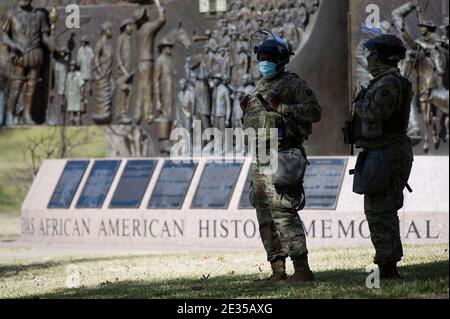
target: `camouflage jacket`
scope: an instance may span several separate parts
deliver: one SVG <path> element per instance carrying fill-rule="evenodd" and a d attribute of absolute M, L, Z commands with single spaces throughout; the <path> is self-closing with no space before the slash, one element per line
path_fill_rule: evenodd
<path fill-rule="evenodd" d="M 288 132 L 285 132 L 286 140 L 281 141 L 281 147 L 296 147 L 300 148 L 304 142 L 312 132 L 312 123 L 320 121 L 322 111 L 315 94 L 304 80 L 294 73 L 284 72 L 269 80 L 264 79 L 260 80 L 255 89 L 251 95 L 250 105 L 244 115 L 244 128 L 254 128 L 257 133 L 259 128 L 266 128 L 267 137 L 270 133 L 270 129 L 276 128 L 277 121 L 282 117 L 285 122 L 293 123 L 294 127 L 288 128 Z M 265 99 L 267 94 L 272 91 L 278 95 L 279 107 L 278 112 L 270 112 L 264 108 L 257 96 L 260 93 Z"/>
<path fill-rule="evenodd" d="M 355 112 L 363 121 L 370 122 L 377 122 L 382 124 L 382 135 L 378 137 L 370 139 L 364 139 L 356 144 L 360 147 L 372 148 L 385 147 L 397 141 L 407 141 L 407 129 L 409 122 L 410 108 L 413 95 L 412 86 L 409 80 L 400 75 L 400 71 L 394 67 L 386 67 L 371 82 L 367 89 L 363 89 L 355 100 Z"/>

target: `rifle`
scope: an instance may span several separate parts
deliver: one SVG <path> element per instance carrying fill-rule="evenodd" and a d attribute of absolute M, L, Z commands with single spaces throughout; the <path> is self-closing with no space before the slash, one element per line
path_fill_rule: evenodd
<path fill-rule="evenodd" d="M 355 103 L 360 97 L 364 95 L 366 91 L 365 89 L 361 89 L 361 90 L 357 95 L 355 89 L 355 94 L 353 94 L 357 96 L 353 99 L 352 105 L 352 109 L 348 115 L 346 120 L 345 125 L 342 129 L 342 132 L 344 136 L 344 143 L 351 146 L 350 156 L 354 156 L 355 152 L 355 146 L 356 142 L 362 138 L 362 124 L 361 120 L 355 111 Z"/>
<path fill-rule="evenodd" d="M 356 142 L 355 137 L 355 132 L 354 128 L 355 124 L 355 115 L 351 111 L 347 116 L 347 118 L 345 122 L 345 126 L 342 128 L 342 132 L 344 136 L 344 142 L 346 145 L 350 145 L 351 149 L 350 151 L 350 155 L 353 156 L 354 155 L 355 143 Z"/>
<path fill-rule="evenodd" d="M 268 102 L 264 98 L 261 94 L 258 94 L 257 96 L 258 100 L 259 100 L 266 111 L 271 112 L 273 111 L 271 109 Z"/>

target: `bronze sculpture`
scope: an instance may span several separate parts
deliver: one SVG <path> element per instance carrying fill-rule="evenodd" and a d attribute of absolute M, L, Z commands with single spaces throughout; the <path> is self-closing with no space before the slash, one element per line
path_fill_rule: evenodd
<path fill-rule="evenodd" d="M 69 61 L 68 60 L 69 51 L 65 47 L 61 47 L 55 53 L 53 57 L 54 61 L 52 65 L 53 66 L 54 88 L 53 87 L 54 95 L 54 103 L 48 106 L 47 115 L 47 123 L 52 126 L 57 124 L 61 122 L 60 116 L 63 111 L 64 113 L 65 97 L 65 85 Z"/>
<path fill-rule="evenodd" d="M 187 55 L 185 59 L 184 68 L 184 76 L 185 78 L 189 78 L 190 77 L 193 63 L 192 62 L 192 57 L 189 55 Z"/>
<path fill-rule="evenodd" d="M 7 95 L 8 79 L 8 64 L 7 59 L 6 48 L 0 43 L 0 126 L 3 126 L 5 107 L 6 99 Z"/>
<path fill-rule="evenodd" d="M 211 109 L 211 103 L 210 88 L 208 82 L 208 77 L 206 73 L 200 72 L 197 76 L 197 80 L 194 87 L 195 107 L 195 118 L 201 121 L 201 128 L 202 134 L 205 129 L 208 129 L 211 125 L 210 121 Z"/>
<path fill-rule="evenodd" d="M 255 87 L 252 81 L 252 78 L 250 74 L 244 74 L 242 77 L 242 83 L 239 87 L 235 89 L 232 97 L 233 99 L 232 123 L 232 128 L 243 128 L 243 124 L 242 121 L 243 117 L 243 113 L 241 108 L 240 103 L 244 97 L 252 93 Z"/>
<path fill-rule="evenodd" d="M 442 52 L 439 49 L 439 38 L 436 32 L 437 26 L 431 21 L 425 21 L 421 18 L 420 9 L 416 4 L 410 2 L 400 7 L 393 12 L 394 19 L 396 26 L 400 31 L 404 40 L 411 51 L 406 66 L 406 75 L 408 76 L 415 70 L 417 84 L 416 93 L 419 97 L 420 109 L 421 109 L 425 126 L 423 150 L 427 154 L 429 150 L 428 127 L 431 125 L 433 143 L 436 149 L 439 149 L 440 141 L 437 130 L 437 125 L 436 110 L 427 99 L 420 97 L 432 90 L 443 86 L 442 79 L 445 72 L 445 63 Z M 417 11 L 419 20 L 418 26 L 420 29 L 421 36 L 415 40 L 406 28 L 405 18 L 413 11 Z"/>
<path fill-rule="evenodd" d="M 300 35 L 299 31 L 296 26 L 294 20 L 294 13 L 292 12 L 288 12 L 286 21 L 283 27 L 284 27 L 286 38 L 291 46 L 291 49 L 295 49 L 299 46 L 300 40 Z"/>
<path fill-rule="evenodd" d="M 82 76 L 81 72 L 77 70 L 77 65 L 76 61 L 72 60 L 69 65 L 69 70 L 65 83 L 65 94 L 67 101 L 67 111 L 69 115 L 69 122 L 74 125 L 81 125 L 81 105 L 83 97 L 83 87 L 85 83 Z"/>
<path fill-rule="evenodd" d="M 142 7 L 135 11 L 134 16 L 137 30 L 138 52 L 139 57 L 138 62 L 136 90 L 136 103 L 134 111 L 134 120 L 140 124 L 143 116 L 146 122 L 150 124 L 154 122 L 153 95 L 153 81 L 152 77 L 154 69 L 154 60 L 153 49 L 156 36 L 166 22 L 165 8 L 161 7 L 158 7 L 159 16 L 155 21 L 150 21 L 146 9 Z"/>
<path fill-rule="evenodd" d="M 160 54 L 155 63 L 154 80 L 154 87 L 156 107 L 157 112 L 164 118 L 170 121 L 172 118 L 173 94 L 174 93 L 173 82 L 175 72 L 171 56 L 174 43 L 167 39 L 163 39 L 161 43 L 158 46 Z"/>
<path fill-rule="evenodd" d="M 88 97 L 92 95 L 92 82 L 91 84 L 92 76 L 92 65 L 94 57 L 94 53 L 93 49 L 89 46 L 89 38 L 85 35 L 81 37 L 81 45 L 77 52 L 77 64 L 78 66 L 84 81 L 83 94 L 82 112 L 85 112 L 87 108 Z"/>
<path fill-rule="evenodd" d="M 301 26 L 300 27 L 301 31 L 305 31 L 306 27 L 307 26 L 309 22 L 310 14 L 308 9 L 304 0 L 301 0 L 298 4 L 298 8 L 297 25 Z"/>
<path fill-rule="evenodd" d="M 232 71 L 233 85 L 237 86 L 237 87 L 243 84 L 244 80 L 244 75 L 248 73 L 250 65 L 249 64 L 249 58 L 246 52 L 246 50 L 244 46 L 243 46 L 239 43 L 237 46 L 237 52 L 238 52 L 235 63 L 234 63 Z"/>
<path fill-rule="evenodd" d="M 112 79 L 113 53 L 112 37 L 113 33 L 113 27 L 111 23 L 107 22 L 101 26 L 101 37 L 95 48 L 95 53 L 93 69 L 94 69 L 94 83 L 93 83 L 96 106 L 96 110 L 92 118 L 95 123 L 100 125 L 109 124 L 112 119 Z"/>
<path fill-rule="evenodd" d="M 24 120 L 26 125 L 34 125 L 35 123 L 32 117 L 33 100 L 44 60 L 44 46 L 53 49 L 53 41 L 49 35 L 50 29 L 45 13 L 43 11 L 35 9 L 32 5 L 32 0 L 20 0 L 17 7 L 12 8 L 7 12 L 1 27 L 3 34 L 2 42 L 8 47 L 10 55 L 12 67 L 10 89 L 6 107 L 6 126 L 10 127 L 14 126 L 13 120 L 16 107 L 25 83 L 24 102 Z"/>
<path fill-rule="evenodd" d="M 131 124 L 132 120 L 129 116 L 129 112 L 131 101 L 131 93 L 134 75 L 134 72 L 132 68 L 132 40 L 131 36 L 134 28 L 134 19 L 128 18 L 121 23 L 120 28 L 121 35 L 118 38 L 116 60 L 117 58 L 117 82 L 118 86 L 117 103 L 117 114 L 120 118 L 119 123 L 127 125 Z"/>
<path fill-rule="evenodd" d="M 208 29 L 208 30 L 205 31 L 205 36 L 206 36 L 208 40 L 207 41 L 207 46 L 213 50 L 213 51 L 217 50 L 218 46 L 218 44 L 216 38 L 212 36 L 212 31 Z"/>
<path fill-rule="evenodd" d="M 215 57 L 215 63 L 217 64 L 218 68 L 218 73 L 222 74 L 223 75 L 230 75 L 231 73 L 231 63 L 230 58 L 227 51 L 225 47 L 220 47 Z"/>
<path fill-rule="evenodd" d="M 449 17 L 445 17 L 443 25 L 440 28 L 443 33 L 444 33 L 439 41 L 439 44 L 441 48 L 441 51 L 444 53 L 447 64 L 446 70 L 444 75 L 443 76 L 443 84 L 446 89 L 449 90 L 449 70 L 448 66 L 449 60 Z"/>
<path fill-rule="evenodd" d="M 218 128 L 223 134 L 226 128 L 230 126 L 231 122 L 231 107 L 232 109 L 230 92 L 226 84 L 229 80 L 229 76 L 221 74 L 217 74 L 214 76 L 215 82 L 215 86 L 213 96 L 213 103 L 211 115 L 211 122 L 212 126 Z"/>
<path fill-rule="evenodd" d="M 194 92 L 193 92 L 192 88 L 184 78 L 179 81 L 179 87 L 180 91 L 177 96 L 177 99 L 175 115 L 177 126 L 181 127 L 189 131 L 191 131 L 193 127 L 193 118 L 195 102 Z"/>

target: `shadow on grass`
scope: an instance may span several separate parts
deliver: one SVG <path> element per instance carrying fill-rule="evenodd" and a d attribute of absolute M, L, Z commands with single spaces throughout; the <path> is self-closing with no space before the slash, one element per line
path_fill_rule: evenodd
<path fill-rule="evenodd" d="M 90 263 L 108 261 L 115 261 L 122 260 L 133 261 L 133 259 L 140 259 L 144 256 L 140 255 L 116 255 L 100 257 L 87 257 L 79 258 L 75 257 L 55 260 L 51 261 L 31 263 L 21 264 L 19 259 L 16 264 L 0 265 L 0 279 L 6 278 L 10 276 L 16 276 L 18 272 L 31 271 L 36 271 L 48 269 L 55 267 L 64 266 L 71 264 L 75 264 Z M 160 258 L 162 255 L 146 255 L 145 257 L 149 259 L 154 258 Z"/>
<path fill-rule="evenodd" d="M 403 277 L 400 281 L 382 282 L 382 289 L 367 289 L 365 283 L 367 274 L 363 271 L 353 270 L 344 270 L 324 271 L 316 273 L 317 281 L 312 283 L 296 284 L 283 283 L 270 285 L 256 281 L 256 275 L 240 276 L 236 275 L 212 277 L 208 279 L 184 278 L 167 280 L 131 281 L 119 281 L 112 283 L 105 283 L 95 287 L 84 287 L 76 289 L 59 289 L 47 294 L 40 294 L 30 295 L 25 298 L 100 298 L 159 299 L 165 298 L 169 299 L 224 298 L 375 298 L 405 298 L 426 296 L 430 297 L 448 295 L 448 285 L 449 265 L 448 260 L 424 264 L 420 264 L 401 267 L 400 271 Z"/>

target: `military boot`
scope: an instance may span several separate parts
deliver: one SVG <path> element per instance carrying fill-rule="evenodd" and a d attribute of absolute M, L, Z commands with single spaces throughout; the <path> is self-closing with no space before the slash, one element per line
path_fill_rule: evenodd
<path fill-rule="evenodd" d="M 281 259 L 270 263 L 272 264 L 271 265 L 272 271 L 273 272 L 272 276 L 270 278 L 263 280 L 264 282 L 269 283 L 275 283 L 287 280 L 286 268 L 286 264 L 285 259 Z"/>
<path fill-rule="evenodd" d="M 293 258 L 293 263 L 295 271 L 294 275 L 290 278 L 290 281 L 295 283 L 296 282 L 307 282 L 314 281 L 315 277 L 313 273 L 310 269 L 308 261 L 308 254 L 304 254 L 299 257 L 294 259 Z"/>
<path fill-rule="evenodd" d="M 401 279 L 401 277 L 398 271 L 397 266 L 397 262 L 383 262 L 378 264 L 379 269 L 380 273 L 380 279 L 383 280 L 390 280 Z"/>

